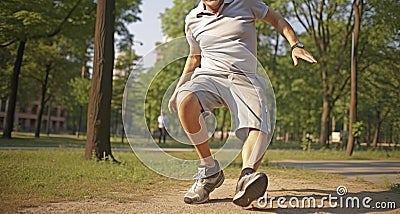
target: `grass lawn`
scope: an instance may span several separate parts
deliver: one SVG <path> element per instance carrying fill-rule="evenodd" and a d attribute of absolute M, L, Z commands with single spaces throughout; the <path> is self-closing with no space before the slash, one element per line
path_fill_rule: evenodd
<path fill-rule="evenodd" d="M 355 149 L 352 156 L 346 156 L 344 148 L 338 148 L 331 146 L 334 148 L 319 148 L 318 145 L 313 145 L 313 149 L 309 151 L 302 151 L 300 142 L 290 142 L 286 143 L 282 142 L 275 142 L 270 145 L 264 158 L 266 161 L 275 160 L 400 160 L 400 149 L 396 147 L 388 148 L 379 147 L 374 149 L 358 148 Z M 43 135 L 38 139 L 34 138 L 33 133 L 21 133 L 15 132 L 12 140 L 4 139 L 0 138 L 0 147 L 38 147 L 67 148 L 85 148 L 85 136 L 78 138 L 74 135 Z M 120 137 L 115 137 L 111 139 L 111 144 L 112 148 L 123 148 L 130 151 L 130 147 L 126 139 L 123 144 Z M 166 144 L 158 144 L 162 148 L 193 148 L 193 146 L 179 143 L 168 139 Z M 213 149 L 219 149 L 225 143 L 216 139 L 210 142 L 210 147 Z M 194 153 L 188 155 L 189 159 L 197 159 L 197 155 Z"/>
<path fill-rule="evenodd" d="M 133 153 L 127 152 L 115 153 L 115 157 L 123 163 L 118 165 L 110 162 L 84 161 L 84 150 L 42 150 L 36 151 L 0 150 L 0 188 L 2 192 L 0 196 L 0 211 L 13 210 L 17 207 L 26 206 L 35 206 L 44 203 L 62 201 L 96 199 L 111 199 L 119 201 L 132 200 L 139 200 L 143 195 L 150 194 L 154 186 L 159 190 L 177 181 L 160 176 L 143 166 L 135 157 Z"/>

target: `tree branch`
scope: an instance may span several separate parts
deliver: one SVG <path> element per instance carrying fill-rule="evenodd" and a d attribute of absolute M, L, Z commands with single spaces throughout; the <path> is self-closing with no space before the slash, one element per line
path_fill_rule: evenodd
<path fill-rule="evenodd" d="M 73 12 L 74 12 L 81 2 L 83 0 L 77 0 L 77 2 L 75 4 L 66 16 L 61 22 L 55 29 L 54 31 L 49 34 L 45 35 L 43 35 L 33 36 L 32 39 L 42 38 L 45 37 L 50 38 L 58 34 L 62 29 L 65 24 L 71 16 Z"/>
<path fill-rule="evenodd" d="M 334 103 L 342 96 L 343 96 L 344 89 L 348 83 L 350 79 L 350 76 L 347 76 L 345 80 L 341 86 L 340 86 L 339 90 L 339 94 L 335 97 L 333 99 L 333 103 Z"/>
<path fill-rule="evenodd" d="M 0 47 L 2 47 L 3 48 L 8 46 L 16 42 L 18 40 L 13 40 L 7 43 L 3 44 L 0 45 Z"/>

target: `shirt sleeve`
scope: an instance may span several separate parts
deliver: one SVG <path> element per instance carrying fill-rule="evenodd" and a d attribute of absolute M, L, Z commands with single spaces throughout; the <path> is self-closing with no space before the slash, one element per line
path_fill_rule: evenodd
<path fill-rule="evenodd" d="M 261 0 L 245 0 L 248 1 L 250 8 L 255 18 L 259 19 L 263 19 L 266 15 L 268 11 L 268 6 Z"/>
<path fill-rule="evenodd" d="M 199 45 L 195 38 L 194 37 L 192 32 L 189 26 L 187 19 L 186 18 L 185 25 L 185 32 L 186 38 L 190 47 L 197 47 L 195 48 L 199 47 Z"/>

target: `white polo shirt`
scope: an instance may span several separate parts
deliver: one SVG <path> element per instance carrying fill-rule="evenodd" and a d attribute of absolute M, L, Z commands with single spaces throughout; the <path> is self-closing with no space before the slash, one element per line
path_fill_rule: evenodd
<path fill-rule="evenodd" d="M 213 14 L 206 10 L 202 2 L 187 15 L 185 22 L 185 31 L 188 42 L 190 46 L 200 48 L 201 52 L 201 67 L 196 69 L 195 72 L 216 72 L 231 73 L 251 75 L 256 73 L 257 65 L 257 37 L 255 23 L 255 19 L 263 19 L 266 15 L 268 11 L 268 6 L 260 0 L 224 0 L 217 14 Z"/>

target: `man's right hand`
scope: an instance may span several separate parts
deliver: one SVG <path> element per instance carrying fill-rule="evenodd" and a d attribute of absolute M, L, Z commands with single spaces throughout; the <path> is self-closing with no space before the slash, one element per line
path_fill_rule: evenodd
<path fill-rule="evenodd" d="M 168 106 L 170 112 L 177 112 L 177 92 L 175 91 L 172 95 L 169 101 Z"/>

